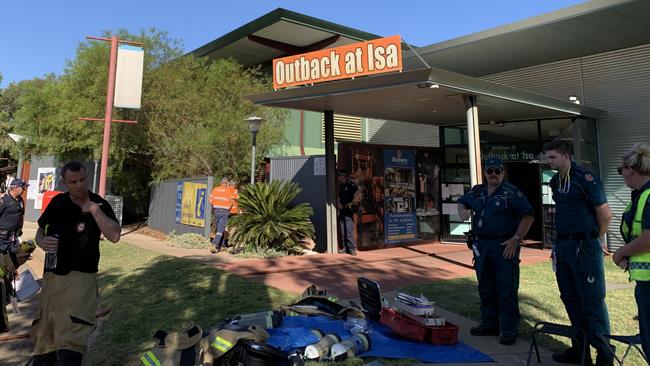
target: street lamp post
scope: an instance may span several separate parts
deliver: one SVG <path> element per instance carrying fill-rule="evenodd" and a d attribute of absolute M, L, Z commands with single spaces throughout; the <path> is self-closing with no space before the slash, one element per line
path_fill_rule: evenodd
<path fill-rule="evenodd" d="M 246 119 L 249 126 L 249 130 L 251 133 L 252 150 L 251 173 L 251 184 L 255 184 L 255 171 L 256 141 L 256 137 L 259 130 L 264 119 L 256 116 L 252 116 Z"/>

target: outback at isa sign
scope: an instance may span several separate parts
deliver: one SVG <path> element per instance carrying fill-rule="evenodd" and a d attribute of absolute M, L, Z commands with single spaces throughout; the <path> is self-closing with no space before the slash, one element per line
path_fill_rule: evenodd
<path fill-rule="evenodd" d="M 310 84 L 355 77 L 398 71 L 402 71 L 401 37 L 397 35 L 338 47 L 275 59 L 273 61 L 273 81 L 275 89 L 285 88 L 290 86 Z"/>

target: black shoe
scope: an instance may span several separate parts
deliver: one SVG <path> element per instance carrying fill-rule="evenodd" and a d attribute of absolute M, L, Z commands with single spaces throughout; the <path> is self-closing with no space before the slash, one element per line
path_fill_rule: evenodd
<path fill-rule="evenodd" d="M 556 353 L 552 354 L 552 359 L 559 363 L 576 364 L 580 364 L 581 360 L 581 354 L 582 352 L 580 348 L 576 347 L 571 347 L 560 353 Z M 591 365 L 592 363 L 591 356 L 588 349 L 585 355 L 585 365 Z"/>
<path fill-rule="evenodd" d="M 499 330 L 497 329 L 486 328 L 481 326 L 476 326 L 478 327 L 472 327 L 470 330 L 470 334 L 474 336 L 498 336 L 499 334 Z"/>
<path fill-rule="evenodd" d="M 601 354 L 603 353 L 598 352 L 596 360 L 595 366 L 613 366 L 614 364 L 614 354 L 610 352 L 606 354 Z"/>
<path fill-rule="evenodd" d="M 515 336 L 510 336 L 502 335 L 499 339 L 499 343 L 503 345 L 507 345 L 508 346 L 513 345 L 516 343 L 517 337 Z"/>

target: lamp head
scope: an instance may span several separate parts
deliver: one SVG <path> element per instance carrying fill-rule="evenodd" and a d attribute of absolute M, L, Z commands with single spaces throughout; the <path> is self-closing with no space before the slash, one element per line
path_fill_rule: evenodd
<path fill-rule="evenodd" d="M 248 117 L 245 121 L 247 121 L 249 126 L 249 130 L 251 133 L 255 133 L 259 132 L 260 127 L 262 123 L 262 122 L 266 121 L 263 118 L 255 116 L 250 116 L 252 117 Z"/>

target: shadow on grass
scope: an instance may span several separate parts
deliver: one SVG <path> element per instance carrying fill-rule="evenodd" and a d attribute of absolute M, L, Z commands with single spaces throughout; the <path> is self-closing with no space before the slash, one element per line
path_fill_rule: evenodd
<path fill-rule="evenodd" d="M 102 248 L 102 262 L 99 283 L 102 295 L 100 308 L 108 306 L 112 308 L 110 316 L 100 329 L 96 341 L 90 348 L 87 365 L 123 365 L 132 360 L 154 344 L 152 337 L 156 330 L 178 331 L 195 324 L 207 329 L 216 326 L 225 319 L 236 314 L 256 312 L 276 308 L 293 300 L 295 296 L 189 260 L 161 256 L 134 247 L 121 245 L 110 248 Z"/>

